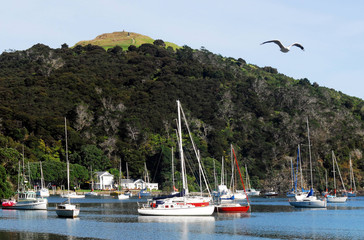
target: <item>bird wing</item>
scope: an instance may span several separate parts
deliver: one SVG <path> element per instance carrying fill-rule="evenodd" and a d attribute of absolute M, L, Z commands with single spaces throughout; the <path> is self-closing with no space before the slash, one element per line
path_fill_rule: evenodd
<path fill-rule="evenodd" d="M 290 46 L 295 46 L 300 48 L 300 49 L 304 51 L 304 47 L 302 45 L 298 43 L 295 43 Z"/>
<path fill-rule="evenodd" d="M 281 49 L 284 48 L 285 48 L 282 43 L 278 40 L 269 40 L 271 41 L 266 41 L 260 44 L 262 45 L 266 43 L 274 43 L 278 45 Z"/>

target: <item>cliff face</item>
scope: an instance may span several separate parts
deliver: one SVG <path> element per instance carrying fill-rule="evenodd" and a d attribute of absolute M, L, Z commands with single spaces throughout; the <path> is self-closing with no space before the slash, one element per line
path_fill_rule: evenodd
<path fill-rule="evenodd" d="M 107 49 L 95 45 L 77 46 L 71 49 L 64 45 L 61 49 L 52 49 L 43 45 L 36 45 L 25 51 L 3 53 L 0 57 L 0 131 L 3 136 L 19 142 L 26 140 L 29 158 L 34 160 L 48 153 L 40 151 L 39 142 L 44 141 L 50 152 L 57 152 L 58 141 L 62 138 L 62 124 L 64 115 L 70 120 L 70 149 L 75 155 L 74 162 L 85 166 L 89 164 L 80 159 L 83 145 L 92 145 L 101 150 L 110 163 L 105 166 L 118 168 L 119 159 L 129 163 L 131 173 L 137 176 L 142 174 L 143 164 L 145 160 L 155 180 L 166 185 L 170 179 L 170 148 L 176 144 L 175 132 L 176 99 L 181 100 L 211 180 L 214 158 L 218 169 L 221 156 L 225 156 L 229 165 L 229 144 L 234 144 L 240 162 L 248 166 L 253 185 L 258 188 L 286 190 L 290 187 L 290 159 L 296 159 L 297 144 L 302 144 L 304 172 L 308 169 L 307 130 L 306 120 L 309 119 L 311 141 L 316 183 L 323 188 L 324 170 L 331 168 L 331 150 L 335 150 L 344 178 L 348 180 L 348 160 L 350 154 L 354 162 L 355 172 L 360 184 L 364 145 L 364 101 L 312 83 L 307 79 L 296 80 L 279 73 L 271 67 L 260 68 L 247 63 L 242 59 L 225 58 L 203 49 L 195 50 L 185 46 L 176 50 L 164 47 L 163 41 L 158 40 L 153 44 L 148 43 L 125 51 L 120 46 Z M 100 35 L 94 41 L 111 40 L 110 36 Z M 115 38 L 122 37 L 128 33 L 112 33 Z M 187 151 L 192 146 L 186 145 Z"/>

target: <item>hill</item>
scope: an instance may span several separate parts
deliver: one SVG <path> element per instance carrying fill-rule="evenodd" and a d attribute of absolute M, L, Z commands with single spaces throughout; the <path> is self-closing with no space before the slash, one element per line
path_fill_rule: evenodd
<path fill-rule="evenodd" d="M 125 50 L 131 45 L 139 46 L 143 44 L 148 43 L 152 44 L 155 40 L 147 36 L 141 34 L 130 32 L 123 31 L 121 32 L 105 33 L 98 36 L 94 39 L 93 40 L 89 40 L 81 41 L 75 44 L 75 46 L 79 45 L 84 46 L 88 45 L 88 44 L 100 46 L 106 49 L 106 50 L 113 47 L 118 46 L 122 47 Z M 167 47 L 169 46 L 175 49 L 180 48 L 178 45 L 169 42 L 165 42 L 165 43 Z"/>
<path fill-rule="evenodd" d="M 171 187 L 171 148 L 176 149 L 176 99 L 180 100 L 189 120 L 192 132 L 211 183 L 213 183 L 213 167 L 216 163 L 216 172 L 220 172 L 222 155 L 230 165 L 229 146 L 233 143 L 241 165 L 248 165 L 253 186 L 257 188 L 287 191 L 290 187 L 290 160 L 296 158 L 296 146 L 302 143 L 303 169 L 307 169 L 308 159 L 306 119 L 309 118 L 315 176 L 315 186 L 319 189 L 324 189 L 324 169 L 331 169 L 331 150 L 335 150 L 344 180 L 349 181 L 349 156 L 353 161 L 358 184 L 362 184 L 364 140 L 364 101 L 321 86 L 306 79 L 293 79 L 270 67 L 260 67 L 247 63 L 243 59 L 226 58 L 203 49 L 198 50 L 185 46 L 175 49 L 166 47 L 162 40 L 137 46 L 130 45 L 126 51 L 119 46 L 106 49 L 92 44 L 70 48 L 66 44 L 59 49 L 52 49 L 40 43 L 25 51 L 6 52 L 0 55 L 0 159 L 11 180 L 16 183 L 17 162 L 21 157 L 23 143 L 26 160 L 32 162 L 43 161 L 46 181 L 59 185 L 65 182 L 64 170 L 64 116 L 69 120 L 69 141 L 70 159 L 73 165 L 73 185 L 77 186 L 89 180 L 88 174 L 90 166 L 95 170 L 109 170 L 117 176 L 120 159 L 125 173 L 126 162 L 133 178 L 142 177 L 145 162 L 153 179 L 166 189 Z M 191 190 L 198 189 L 193 180 L 199 176 L 189 173 Z M 35 166 L 33 179 L 37 179 L 38 170 Z M 192 170 L 197 165 L 192 160 L 189 165 Z M 186 152 L 193 147 L 185 144 Z"/>

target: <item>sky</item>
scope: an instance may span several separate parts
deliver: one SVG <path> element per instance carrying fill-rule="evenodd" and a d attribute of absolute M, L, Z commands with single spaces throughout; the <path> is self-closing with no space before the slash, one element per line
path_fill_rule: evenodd
<path fill-rule="evenodd" d="M 0 52 L 12 50 L 25 50 L 40 42 L 52 48 L 59 48 L 65 43 L 71 46 L 82 40 L 90 40 L 101 34 L 122 31 L 136 32 L 153 38 L 175 43 L 181 46 L 186 45 L 194 49 L 203 47 L 212 52 L 226 57 L 241 58 L 248 63 L 261 67 L 270 66 L 277 69 L 280 73 L 298 79 L 306 78 L 322 86 L 334 89 L 348 95 L 364 99 L 364 0 L 341 1 L 343 0 L 228 0 L 224 1 L 206 0 L 186 0 L 182 1 L 144 0 L 135 1 L 117 0 L 12 0 L 3 2 L 0 17 Z M 304 46 L 305 52 L 294 46 L 289 53 L 281 53 L 277 45 L 271 44 L 260 45 L 263 41 L 278 39 L 286 46 L 297 41 Z"/>

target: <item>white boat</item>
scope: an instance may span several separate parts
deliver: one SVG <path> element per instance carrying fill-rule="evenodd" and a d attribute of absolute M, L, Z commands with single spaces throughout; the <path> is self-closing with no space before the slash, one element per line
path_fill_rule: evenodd
<path fill-rule="evenodd" d="M 16 199 L 12 200 L 7 200 L 3 202 L 2 203 L 2 208 L 4 209 L 8 209 L 29 210 L 47 210 L 48 199 L 44 198 L 38 198 L 36 197 L 36 193 L 33 191 L 24 191 L 26 192 L 22 192 L 18 193 L 18 197 Z"/>
<path fill-rule="evenodd" d="M 138 205 L 138 212 L 140 215 L 159 216 L 210 216 L 213 214 L 215 207 L 209 202 L 204 202 L 205 199 L 211 200 L 211 194 L 208 186 L 206 182 L 206 177 L 200 161 L 200 155 L 197 150 L 190 133 L 188 125 L 181 106 L 179 101 L 177 101 L 178 117 L 178 143 L 180 155 L 181 169 L 181 173 L 182 183 L 183 189 L 179 196 L 168 196 L 160 198 L 156 198 L 150 201 L 145 204 Z M 187 127 L 196 156 L 202 176 L 209 194 L 208 199 L 201 196 L 197 197 L 193 197 L 189 196 L 187 178 L 186 172 L 184 155 L 182 145 L 181 112 Z"/>
<path fill-rule="evenodd" d="M 356 197 L 356 193 L 357 193 L 355 181 L 353 170 L 353 168 L 351 158 L 351 154 L 349 157 L 350 161 L 349 159 L 350 171 L 350 191 L 347 191 L 347 196 L 350 197 Z M 353 188 L 354 185 L 354 190 Z"/>
<path fill-rule="evenodd" d="M 56 205 L 56 213 L 58 216 L 59 217 L 70 218 L 74 218 L 78 216 L 80 212 L 80 210 L 79 205 L 75 204 L 71 204 L 69 199 L 64 202 Z"/>
<path fill-rule="evenodd" d="M 75 192 L 69 192 L 69 191 L 66 193 L 62 193 L 61 196 L 63 198 L 77 198 L 77 199 L 81 198 L 85 198 L 85 195 L 83 194 L 78 194 Z"/>
<path fill-rule="evenodd" d="M 248 169 L 246 164 L 245 166 L 246 174 L 246 181 L 247 185 L 246 194 L 249 196 L 258 196 L 260 195 L 260 191 L 259 190 L 255 190 L 255 189 L 251 187 L 250 178 L 248 173 Z"/>
<path fill-rule="evenodd" d="M 45 187 L 44 180 L 43 172 L 42 167 L 42 162 L 38 162 L 40 163 L 41 180 L 41 188 L 36 192 L 36 196 L 43 197 L 48 197 L 50 196 L 49 191 L 49 189 Z"/>
<path fill-rule="evenodd" d="M 93 191 L 91 191 L 86 193 L 83 195 L 91 197 L 96 196 L 98 196 L 98 193 Z"/>
<path fill-rule="evenodd" d="M 298 169 L 300 169 L 301 181 L 301 187 L 303 186 L 302 171 L 301 162 L 300 149 L 300 145 L 298 145 L 297 152 L 297 165 L 296 174 L 295 174 L 292 161 L 291 159 L 292 177 L 292 191 L 289 192 L 285 195 L 289 198 L 296 199 L 302 199 L 306 197 L 309 193 L 309 191 L 304 191 L 303 187 L 301 192 L 298 187 L 298 177 L 299 173 Z"/>
<path fill-rule="evenodd" d="M 316 197 L 309 194 L 310 195 L 302 198 L 295 198 L 294 200 L 290 200 L 289 202 L 291 206 L 293 206 L 297 208 L 326 208 L 327 204 L 327 203 L 326 199 L 319 199 Z M 312 193 L 313 195 L 313 191 L 312 189 Z"/>
<path fill-rule="evenodd" d="M 65 133 L 66 151 L 67 171 L 67 189 L 68 193 L 67 195 L 68 199 L 64 202 L 56 205 L 56 213 L 58 216 L 59 217 L 70 218 L 74 218 L 79 216 L 80 210 L 79 205 L 71 204 L 69 188 L 70 177 L 69 170 L 68 150 L 67 137 L 67 130 L 66 117 L 65 119 Z"/>
<path fill-rule="evenodd" d="M 322 199 L 318 199 L 315 195 L 314 197 L 313 184 L 312 165 L 311 152 L 311 148 L 309 130 L 308 117 L 307 119 L 307 123 L 308 141 L 309 155 L 310 165 L 311 187 L 310 191 L 307 196 L 300 198 L 302 197 L 296 197 L 293 199 L 289 199 L 289 201 L 290 205 L 295 207 L 298 208 L 326 208 L 327 203 L 326 198 Z"/>
<path fill-rule="evenodd" d="M 345 186 L 343 182 L 338 164 L 335 156 L 333 150 L 332 153 L 333 169 L 334 187 L 334 195 L 327 195 L 327 202 L 330 203 L 344 203 L 346 202 L 348 197 L 346 196 L 337 196 L 336 181 L 336 177 L 335 164 L 338 171 L 341 181 L 342 185 L 344 189 L 344 192 L 346 192 Z"/>
<path fill-rule="evenodd" d="M 121 193 L 122 194 L 118 194 L 118 198 L 119 200 L 128 199 L 130 198 L 130 195 L 129 194 Z"/>
<path fill-rule="evenodd" d="M 260 191 L 258 190 L 253 189 L 255 188 L 248 188 L 246 191 L 248 196 L 259 196 L 260 195 Z"/>
<path fill-rule="evenodd" d="M 273 197 L 278 195 L 278 193 L 272 190 L 272 191 L 265 192 L 264 195 L 267 197 Z"/>
<path fill-rule="evenodd" d="M 236 190 L 234 193 L 234 199 L 239 200 L 243 200 L 247 198 L 247 194 L 245 194 L 244 190 Z"/>
<path fill-rule="evenodd" d="M 184 203 L 182 204 L 174 202 L 170 199 L 167 199 L 167 200 L 159 202 L 159 204 L 157 204 L 152 207 L 151 208 L 149 204 L 144 204 L 139 208 L 138 209 L 138 213 L 142 215 L 157 216 L 210 216 L 213 214 L 215 207 L 214 205 L 200 206 L 196 206 L 192 204 Z"/>

